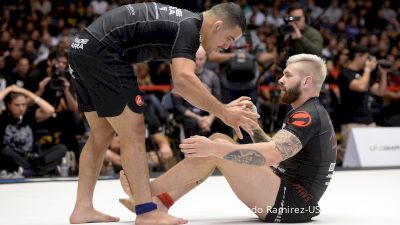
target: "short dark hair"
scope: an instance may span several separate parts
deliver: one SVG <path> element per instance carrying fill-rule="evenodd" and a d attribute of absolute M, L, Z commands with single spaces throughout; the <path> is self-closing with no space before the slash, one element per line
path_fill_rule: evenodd
<path fill-rule="evenodd" d="M 300 9 L 303 11 L 303 15 L 306 16 L 306 13 L 303 6 L 298 3 L 293 3 L 288 9 L 287 14 L 290 14 L 292 11 Z"/>
<path fill-rule="evenodd" d="M 356 54 L 360 54 L 362 55 L 366 53 L 368 53 L 368 47 L 365 46 L 360 44 L 357 44 L 351 48 L 349 54 L 349 58 L 350 60 L 354 60 L 354 59 L 356 55 Z"/>
<path fill-rule="evenodd" d="M 224 21 L 224 23 L 231 27 L 239 26 L 241 28 L 242 32 L 245 32 L 246 26 L 246 19 L 243 11 L 239 5 L 235 3 L 231 2 L 227 2 L 229 3 L 224 3 L 218 4 L 212 7 L 210 10 L 213 14 Z"/>

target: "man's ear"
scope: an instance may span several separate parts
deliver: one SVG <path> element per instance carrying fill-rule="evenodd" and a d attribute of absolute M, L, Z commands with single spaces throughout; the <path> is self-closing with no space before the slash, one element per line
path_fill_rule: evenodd
<path fill-rule="evenodd" d="M 309 75 L 305 77 L 303 83 L 304 86 L 312 85 L 313 78 L 311 78 L 313 77 Z"/>
<path fill-rule="evenodd" d="M 213 24 L 213 30 L 215 31 L 217 31 L 221 30 L 224 24 L 225 23 L 221 20 L 216 20 Z"/>

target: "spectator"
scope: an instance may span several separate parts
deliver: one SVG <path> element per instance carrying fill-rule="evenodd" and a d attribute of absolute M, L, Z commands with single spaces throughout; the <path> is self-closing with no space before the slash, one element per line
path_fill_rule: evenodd
<path fill-rule="evenodd" d="M 6 87 L 7 86 L 11 85 L 11 83 L 9 75 L 6 70 L 5 65 L 5 58 L 2 56 L 0 56 L 0 91 L 3 91 Z"/>
<path fill-rule="evenodd" d="M 381 9 L 380 10 L 384 19 L 388 22 L 389 22 L 391 18 L 396 18 L 397 16 L 396 12 L 391 6 L 391 1 L 389 0 L 385 0 L 383 5 Z"/>
<path fill-rule="evenodd" d="M 273 27 L 278 28 L 281 26 L 285 23 L 283 18 L 278 8 L 272 8 L 271 14 L 270 12 L 266 18 L 266 23 L 273 26 Z"/>
<path fill-rule="evenodd" d="M 38 56 L 36 60 L 34 61 L 34 65 L 36 65 L 42 61 L 47 60 L 47 59 L 49 55 L 50 50 L 52 46 L 52 42 L 51 37 L 49 33 L 45 33 L 44 35 L 43 33 L 41 40 L 41 44 L 38 50 Z"/>
<path fill-rule="evenodd" d="M 67 55 L 65 51 L 58 49 L 53 49 L 50 54 L 48 59 L 46 62 L 47 65 L 43 71 L 37 70 L 29 75 L 29 84 L 27 88 L 43 98 L 51 104 L 56 110 L 52 117 L 40 123 L 37 127 L 40 138 L 43 141 L 49 142 L 49 144 L 62 143 L 66 145 L 70 151 L 74 151 L 75 155 L 79 155 L 79 149 L 77 141 L 75 137 L 78 133 L 79 129 L 78 128 L 79 119 L 78 114 L 78 105 L 74 91 L 70 83 L 71 78 L 68 69 Z"/>
<path fill-rule="evenodd" d="M 400 84 L 400 59 L 396 59 L 395 63 L 389 73 L 388 71 L 387 81 L 387 85 L 393 87 L 398 87 L 396 88 L 389 89 L 385 89 L 384 93 L 382 97 L 382 103 L 381 101 L 382 108 L 381 113 L 378 114 L 379 118 L 380 125 L 385 126 L 400 126 L 400 88 L 399 90 Z"/>
<path fill-rule="evenodd" d="M 106 11 L 110 9 L 110 4 L 105 0 L 93 0 L 90 2 L 90 6 L 93 8 L 93 12 L 97 15 L 101 15 L 105 13 Z"/>
<path fill-rule="evenodd" d="M 9 72 L 9 74 L 13 73 L 16 67 L 18 62 L 22 56 L 22 52 L 21 49 L 17 48 L 11 48 L 8 55 L 5 57 L 5 68 L 8 74 Z M 11 44 L 11 41 L 10 42 Z"/>
<path fill-rule="evenodd" d="M 162 164 L 167 171 L 171 167 L 176 163 L 175 159 L 173 158 L 174 154 L 169 141 L 167 137 L 163 132 L 163 123 L 161 123 L 165 121 L 165 112 L 158 112 L 161 106 L 160 101 L 153 95 L 144 95 L 145 106 L 143 115 L 144 115 L 146 127 L 147 127 L 146 138 L 146 148 L 149 152 L 148 153 L 150 163 L 152 168 L 158 168 Z M 118 172 L 122 167 L 120 153 L 120 144 L 118 136 L 116 136 L 111 143 L 105 157 L 105 162 L 112 162 L 115 168 L 119 168 Z"/>
<path fill-rule="evenodd" d="M 331 4 L 330 5 L 322 17 L 324 22 L 328 24 L 330 26 L 332 26 L 338 23 L 342 16 L 343 11 L 342 10 L 339 6 L 339 1 L 337 0 L 331 0 Z"/>
<path fill-rule="evenodd" d="M 32 65 L 35 60 L 36 60 L 37 56 L 37 50 L 35 44 L 36 43 L 32 40 L 27 40 L 25 43 L 23 58 L 24 57 L 28 59 L 30 64 Z"/>
<path fill-rule="evenodd" d="M 7 110 L 0 115 L 0 157 L 2 162 L 0 165 L 9 171 L 17 170 L 20 166 L 31 173 L 31 175 L 42 175 L 55 172 L 57 166 L 66 152 L 66 147 L 62 145 L 53 146 L 47 149 L 37 144 L 35 137 L 35 128 L 36 124 L 50 117 L 54 111 L 54 108 L 44 100 L 28 90 L 13 85 L 8 87 L 0 93 L 0 101 L 6 98 Z M 38 107 L 36 110 L 28 111 L 27 100 L 28 98 L 35 102 Z"/>
<path fill-rule="evenodd" d="M 263 4 L 254 4 L 252 7 L 252 11 L 250 12 L 245 14 L 247 20 L 247 24 L 259 27 L 263 25 L 266 19 L 266 17 L 264 13 L 262 12 Z"/>
<path fill-rule="evenodd" d="M 289 52 L 289 56 L 296 54 L 304 53 L 313 54 L 321 56 L 323 47 L 323 40 L 321 35 L 318 30 L 306 24 L 306 17 L 304 9 L 301 5 L 293 4 L 288 10 L 288 15 L 292 17 L 296 17 L 300 19 L 289 23 L 293 26 L 294 30 L 290 35 L 290 46 L 294 47 L 292 52 Z"/>
<path fill-rule="evenodd" d="M 208 115 L 205 111 L 199 109 L 193 106 L 188 102 L 183 99 L 179 94 L 174 92 L 171 96 L 173 104 L 175 115 L 178 122 L 182 123 L 185 132 L 185 136 L 188 137 L 198 134 L 208 134 L 212 131 L 218 131 L 227 133 L 227 127 L 221 124 L 223 123 L 212 114 Z M 204 49 L 200 47 L 196 54 L 196 64 L 195 73 L 203 83 L 208 90 L 220 101 L 221 97 L 220 81 L 217 75 L 212 71 L 205 68 L 204 67 L 206 60 L 206 53 Z"/>
<path fill-rule="evenodd" d="M 134 72 L 137 78 L 138 84 L 139 85 L 153 85 L 151 78 L 150 71 L 150 69 L 147 63 L 138 63 L 134 65 Z"/>
<path fill-rule="evenodd" d="M 307 11 L 310 13 L 308 13 L 311 19 L 314 20 L 321 16 L 322 16 L 323 10 L 322 8 L 316 5 L 315 4 L 315 0 L 307 0 Z"/>
<path fill-rule="evenodd" d="M 343 68 L 338 78 L 338 84 L 340 89 L 342 118 L 341 133 L 341 142 L 342 150 L 345 150 L 351 128 L 358 127 L 374 127 L 376 124 L 373 119 L 371 108 L 370 99 L 371 93 L 381 97 L 386 86 L 386 72 L 380 69 L 381 79 L 381 83 L 375 83 L 376 73 L 373 73 L 377 66 L 377 62 L 375 58 L 370 56 L 366 47 L 357 44 L 351 51 L 349 56 L 350 62 L 347 67 Z"/>
<path fill-rule="evenodd" d="M 29 73 L 31 69 L 31 67 L 28 59 L 23 57 L 24 58 L 20 58 L 18 62 L 14 71 L 11 76 L 11 81 L 14 85 L 15 84 L 20 87 L 24 87 Z"/>
<path fill-rule="evenodd" d="M 48 0 L 35 0 L 34 2 L 33 0 L 32 9 L 34 10 L 38 10 L 41 14 L 46 15 L 52 11 L 52 5 L 50 1 Z"/>

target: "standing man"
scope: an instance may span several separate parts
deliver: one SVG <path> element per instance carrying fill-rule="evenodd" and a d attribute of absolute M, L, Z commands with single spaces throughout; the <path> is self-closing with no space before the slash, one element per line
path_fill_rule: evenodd
<path fill-rule="evenodd" d="M 236 144 L 226 136 L 220 135 L 213 135 L 208 139 L 201 136 L 195 136 L 184 140 L 180 146 L 186 158 L 166 173 L 151 182 L 152 193 L 161 208 L 167 210 L 177 200 L 211 175 L 216 168 L 224 175 L 237 197 L 262 220 L 266 222 L 274 222 L 291 223 L 308 222 L 320 213 L 318 203 L 329 184 L 335 167 L 336 153 L 336 136 L 328 113 L 320 103 L 318 97 L 327 72 L 325 63 L 319 56 L 307 54 L 299 54 L 289 58 L 282 77 L 279 81 L 282 102 L 291 105 L 293 109 L 286 116 L 283 127 L 271 138 L 266 135 L 261 128 L 257 126 L 253 128 L 252 144 Z M 126 194 L 130 193 L 124 174 L 121 170 L 121 182 Z M 121 203 L 128 207 L 133 200 L 120 199 Z"/>
<path fill-rule="evenodd" d="M 170 6 L 152 2 L 153 3 L 129 4 L 109 11 L 95 21 L 70 45 L 70 68 L 77 91 L 79 107 L 85 114 L 91 129 L 91 134 L 83 150 L 80 158 L 78 191 L 75 207 L 70 217 L 70 223 L 103 222 L 117 221 L 120 219 L 97 212 L 93 206 L 93 194 L 95 185 L 106 150 L 113 137 L 115 131 L 120 138 L 122 164 L 136 202 L 136 225 L 183 224 L 185 220 L 173 217 L 157 209 L 157 205 L 152 202 L 149 184 L 149 180 L 144 143 L 145 137 L 143 114 L 143 101 L 138 89 L 131 64 L 148 60 L 157 59 L 171 60 L 172 77 L 175 89 L 192 104 L 213 114 L 235 129 L 241 138 L 240 127 L 252 134 L 251 127 L 255 125 L 256 114 L 245 110 L 241 102 L 245 97 L 227 105 L 221 103 L 209 93 L 195 74 L 195 54 L 200 44 L 209 52 L 228 47 L 232 42 L 241 36 L 245 27 L 245 20 L 242 9 L 238 5 L 231 3 L 220 4 L 200 14 Z"/>

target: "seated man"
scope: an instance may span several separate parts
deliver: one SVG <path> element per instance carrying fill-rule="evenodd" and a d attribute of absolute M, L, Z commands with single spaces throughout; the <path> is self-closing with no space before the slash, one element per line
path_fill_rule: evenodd
<path fill-rule="evenodd" d="M 208 139 L 200 136 L 195 136 L 184 140 L 180 147 L 187 158 L 158 178 L 151 182 L 151 191 L 160 208 L 166 210 L 177 200 L 208 177 L 217 167 L 228 181 L 238 198 L 262 220 L 266 222 L 307 222 L 320 213 L 318 203 L 330 182 L 335 165 L 337 144 L 335 134 L 327 111 L 320 105 L 318 96 L 327 72 L 325 62 L 316 55 L 300 54 L 289 58 L 282 77 L 279 81 L 281 92 L 281 101 L 290 105 L 294 108 L 285 117 L 283 128 L 270 139 L 259 126 L 254 128 L 252 137 L 254 144 L 237 144 L 224 135 L 214 135 Z M 121 183 L 126 193 L 130 196 L 130 200 L 122 199 L 119 201 L 132 210 L 134 201 L 127 181 L 123 171 L 121 171 Z M 247 101 L 247 108 L 255 107 Z M 238 101 L 237 104 L 245 104 Z"/>

